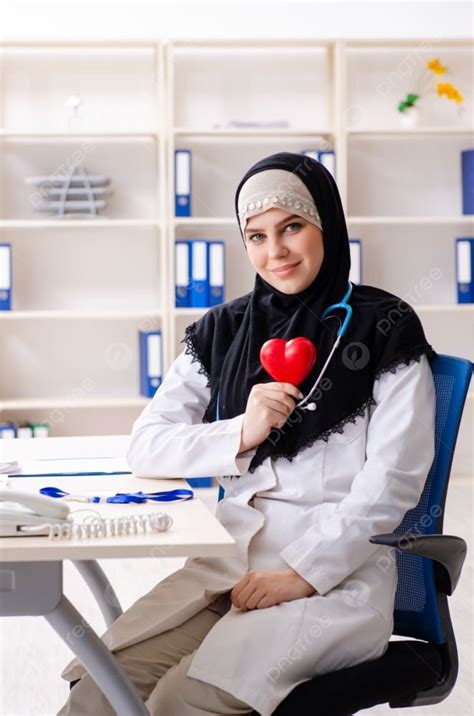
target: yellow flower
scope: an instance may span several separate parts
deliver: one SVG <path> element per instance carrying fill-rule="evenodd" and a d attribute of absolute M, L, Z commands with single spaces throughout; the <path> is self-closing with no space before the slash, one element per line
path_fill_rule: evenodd
<path fill-rule="evenodd" d="M 427 62 L 427 67 L 431 70 L 437 75 L 439 75 L 444 74 L 447 68 L 442 66 L 439 59 L 437 58 Z"/>
<path fill-rule="evenodd" d="M 460 92 L 450 83 L 438 83 L 437 86 L 438 96 L 445 96 L 449 99 L 456 101 L 457 103 L 461 103 L 464 99 Z"/>

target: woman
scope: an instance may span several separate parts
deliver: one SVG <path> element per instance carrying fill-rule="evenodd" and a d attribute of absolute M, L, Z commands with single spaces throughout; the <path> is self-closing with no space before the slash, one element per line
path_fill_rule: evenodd
<path fill-rule="evenodd" d="M 371 286 L 354 285 L 350 301 L 354 314 L 313 398 L 315 411 L 296 407 L 301 393 L 308 395 L 332 348 L 345 313 L 337 308 L 324 321 L 319 318 L 328 305 L 339 302 L 347 291 L 350 263 L 348 235 L 339 193 L 331 174 L 318 162 L 299 154 L 279 153 L 263 159 L 249 169 L 237 188 L 235 206 L 245 248 L 257 275 L 253 291 L 233 301 L 215 307 L 186 329 L 186 347 L 170 368 L 159 390 L 134 425 L 127 459 L 134 474 L 147 477 L 216 475 L 226 494 L 215 514 L 237 542 L 237 556 L 230 558 L 192 558 L 132 606 L 106 633 L 105 640 L 141 692 L 150 712 L 166 716 L 258 713 L 268 716 L 295 686 L 317 675 L 376 658 L 385 653 L 393 626 L 393 608 L 397 579 L 396 562 L 389 548 L 369 543 L 370 535 L 394 531 L 407 510 L 417 505 L 434 456 L 435 393 L 429 361 L 437 354 L 427 342 L 415 312 L 395 295 Z M 306 336 L 317 346 L 317 364 L 299 386 L 270 380 L 259 361 L 260 346 L 271 337 L 288 338 Z M 81 676 L 61 714 L 109 714 L 112 709 L 80 665 L 73 661 L 64 674 L 70 680 Z"/>

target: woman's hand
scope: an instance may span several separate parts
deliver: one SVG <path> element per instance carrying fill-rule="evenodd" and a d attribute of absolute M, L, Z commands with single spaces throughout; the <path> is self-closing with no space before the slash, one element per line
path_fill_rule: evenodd
<path fill-rule="evenodd" d="M 252 570 L 242 577 L 232 590 L 231 597 L 232 604 L 243 611 L 266 608 L 284 601 L 290 601 L 316 594 L 317 590 L 292 569 L 276 571 L 258 571 Z"/>
<path fill-rule="evenodd" d="M 261 444 L 268 436 L 273 428 L 282 428 L 295 408 L 297 399 L 303 396 L 297 387 L 290 383 L 284 382 L 269 382 L 271 383 L 255 384 L 251 389 L 247 402 L 241 433 L 241 441 L 239 453 L 244 452 Z"/>

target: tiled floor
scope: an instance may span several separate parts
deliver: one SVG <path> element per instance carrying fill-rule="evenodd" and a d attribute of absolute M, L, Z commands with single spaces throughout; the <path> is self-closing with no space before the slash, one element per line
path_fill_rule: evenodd
<path fill-rule="evenodd" d="M 1 620 L 1 672 L 2 676 L 0 710 L 1 716 L 41 716 L 54 714 L 67 697 L 68 686 L 58 675 L 71 656 L 70 651 L 41 618 L 17 618 Z M 473 650 L 474 623 L 473 608 L 474 578 L 472 552 L 474 524 L 473 517 L 474 479 L 452 478 L 448 496 L 444 532 L 461 536 L 468 542 L 469 548 L 460 583 L 449 603 L 458 645 L 460 665 L 458 679 L 451 695 L 439 705 L 420 708 L 392 710 L 383 705 L 360 713 L 378 716 L 384 714 L 402 714 L 413 716 L 425 716 L 433 714 L 440 716 L 470 716 L 474 713 Z M 155 584 L 184 563 L 184 558 L 177 559 L 109 560 L 102 563 L 125 609 Z M 65 564 L 65 592 L 82 614 L 100 634 L 103 630 L 103 621 L 93 599 L 73 566 Z M 198 490 L 199 497 L 203 497 L 213 510 L 217 490 Z M 314 714 L 318 713 L 316 704 Z"/>

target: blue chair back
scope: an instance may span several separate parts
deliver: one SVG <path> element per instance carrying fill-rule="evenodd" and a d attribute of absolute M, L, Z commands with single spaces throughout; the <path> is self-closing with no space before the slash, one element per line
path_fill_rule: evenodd
<path fill-rule="evenodd" d="M 464 405 L 472 373 L 473 364 L 468 360 L 442 354 L 438 354 L 431 364 L 436 394 L 435 443 L 435 456 L 418 505 L 407 512 L 395 532 L 403 534 L 429 534 L 442 533 L 444 508 L 452 461 Z M 395 599 L 394 618 L 394 634 L 421 639 L 440 644 L 446 641 L 438 606 L 433 561 L 422 557 L 397 550 L 396 555 L 398 574 L 398 582 Z M 224 498 L 224 489 L 220 484 L 218 501 Z M 217 420 L 220 412 L 217 406 Z"/>
<path fill-rule="evenodd" d="M 471 378 L 473 364 L 465 359 L 439 354 L 431 363 L 436 393 L 435 456 L 418 505 L 407 512 L 395 532 L 399 534 L 419 534 L 428 535 L 442 533 L 445 501 L 454 452 L 465 401 Z M 398 585 L 395 598 L 394 619 L 394 634 L 421 639 L 440 644 L 446 641 L 439 610 L 433 560 L 397 550 Z"/>

